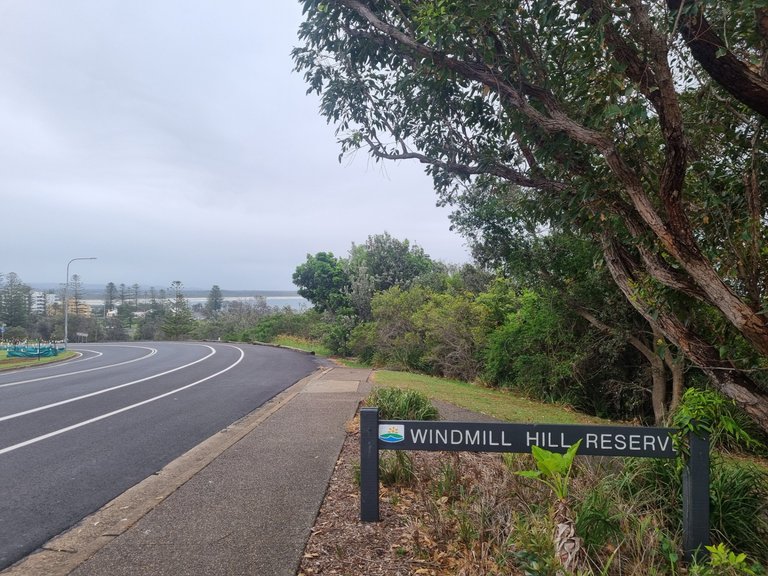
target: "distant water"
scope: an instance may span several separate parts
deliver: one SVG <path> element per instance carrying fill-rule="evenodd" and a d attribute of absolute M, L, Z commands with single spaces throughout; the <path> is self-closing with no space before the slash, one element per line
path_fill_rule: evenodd
<path fill-rule="evenodd" d="M 312 307 L 309 301 L 299 296 L 267 296 L 263 297 L 255 296 L 224 296 L 223 301 L 235 301 L 254 302 L 260 298 L 265 298 L 267 306 L 281 308 L 288 307 L 295 311 L 303 311 Z M 208 298 L 191 297 L 187 299 L 190 305 L 198 303 L 206 304 Z"/>
<path fill-rule="evenodd" d="M 309 301 L 299 296 L 279 296 L 271 297 L 266 297 L 266 302 L 269 307 L 278 307 L 282 308 L 287 306 L 296 311 L 303 311 L 312 307 Z"/>
<path fill-rule="evenodd" d="M 262 297 L 246 296 L 224 296 L 223 301 L 241 301 L 254 303 L 259 298 L 265 298 L 267 306 L 281 308 L 288 307 L 297 312 L 301 312 L 307 310 L 312 307 L 309 301 L 299 296 L 294 295 L 292 296 L 266 296 Z M 205 304 L 207 301 L 207 297 L 190 297 L 186 299 L 190 305 L 199 304 Z M 104 302 L 102 299 L 87 299 L 83 301 L 92 306 L 103 306 Z M 145 298 L 140 298 L 139 302 L 147 302 Z"/>

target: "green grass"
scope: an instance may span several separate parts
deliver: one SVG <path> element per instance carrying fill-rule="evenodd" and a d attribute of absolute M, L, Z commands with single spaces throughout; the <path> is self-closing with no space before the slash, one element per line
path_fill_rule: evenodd
<path fill-rule="evenodd" d="M 76 352 L 70 351 L 60 352 L 56 357 L 29 358 L 8 358 L 5 349 L 0 352 L 0 371 L 40 365 L 64 360 L 77 356 Z"/>
<path fill-rule="evenodd" d="M 610 421 L 588 416 L 574 411 L 567 406 L 542 403 L 502 390 L 488 388 L 464 382 L 411 373 L 386 370 L 374 370 L 374 382 L 380 387 L 395 387 L 418 391 L 433 399 L 445 401 L 464 408 L 510 422 L 543 422 L 557 424 L 585 424 L 589 423 L 604 424 Z M 330 350 L 320 342 L 287 335 L 279 335 L 273 340 L 272 344 L 313 352 L 319 356 L 328 357 L 332 356 Z M 351 359 L 337 359 L 345 367 L 356 368 L 369 368 L 370 366 Z"/>
<path fill-rule="evenodd" d="M 374 381 L 377 386 L 395 387 L 419 391 L 432 399 L 445 401 L 461 407 L 506 421 L 523 423 L 530 422 L 543 422 L 557 424 L 566 424 L 607 423 L 607 421 L 576 412 L 565 406 L 541 403 L 503 390 L 485 388 L 474 384 L 417 374 L 384 370 L 375 370 Z"/>
<path fill-rule="evenodd" d="M 366 369 L 371 369 L 371 365 L 367 363 L 361 362 L 353 358 L 335 358 L 334 360 L 339 364 L 347 368 Z"/>
<path fill-rule="evenodd" d="M 309 352 L 313 352 L 317 355 L 327 357 L 331 356 L 330 350 L 320 342 L 315 341 L 292 336 L 282 335 L 278 335 L 272 342 L 273 344 L 293 348 Z"/>

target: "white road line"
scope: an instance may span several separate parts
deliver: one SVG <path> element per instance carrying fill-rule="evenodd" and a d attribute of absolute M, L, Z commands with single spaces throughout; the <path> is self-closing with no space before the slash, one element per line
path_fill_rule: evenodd
<path fill-rule="evenodd" d="M 230 346 L 240 351 L 240 356 L 233 364 L 222 370 L 204 378 L 176 389 L 131 405 L 122 408 L 96 417 L 28 440 L 2 449 L 0 449 L 0 455 L 8 453 L 16 450 L 71 431 L 111 417 L 188 389 L 227 372 L 236 366 L 243 360 L 244 356 L 243 350 L 234 346 Z"/>
<path fill-rule="evenodd" d="M 157 349 L 144 346 L 134 346 L 137 348 L 149 350 L 150 352 L 138 358 L 104 366 L 92 368 L 71 372 L 18 381 L 4 384 L 0 384 L 0 388 L 15 386 L 46 380 L 60 378 L 89 372 L 102 370 L 141 361 L 157 354 Z"/>
<path fill-rule="evenodd" d="M 157 378 L 183 369 L 196 364 L 205 360 L 217 353 L 213 347 L 205 345 L 203 346 L 209 349 L 210 353 L 203 357 L 190 363 L 140 379 L 118 385 L 69 399 L 31 409 L 21 412 L 0 417 L 0 422 L 17 418 L 23 416 L 63 405 L 95 396 Z"/>

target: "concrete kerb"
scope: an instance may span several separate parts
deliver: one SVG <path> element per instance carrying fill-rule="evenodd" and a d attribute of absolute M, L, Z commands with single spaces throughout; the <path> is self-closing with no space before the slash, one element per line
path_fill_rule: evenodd
<path fill-rule="evenodd" d="M 27 576 L 43 574 L 50 576 L 65 576 L 133 526 L 143 517 L 230 447 L 238 442 L 312 383 L 321 378 L 333 368 L 323 367 L 293 385 L 250 414 L 237 421 L 168 464 L 158 472 L 134 486 L 65 532 L 51 539 L 38 550 L 1 572 L 1 576 Z"/>
<path fill-rule="evenodd" d="M 314 356 L 317 354 L 313 351 L 310 351 L 303 349 L 285 345 L 265 342 L 257 341 L 250 341 L 245 344 L 250 344 L 256 346 L 260 346 L 278 348 L 289 350 Z"/>

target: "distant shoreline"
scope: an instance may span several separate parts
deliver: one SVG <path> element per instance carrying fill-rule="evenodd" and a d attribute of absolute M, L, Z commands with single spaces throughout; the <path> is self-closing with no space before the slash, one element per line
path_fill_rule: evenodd
<path fill-rule="evenodd" d="M 302 312 L 312 308 L 312 304 L 308 301 L 300 296 L 296 295 L 278 296 L 265 296 L 260 294 L 256 296 L 227 296 L 223 297 L 223 302 L 243 302 L 247 304 L 255 304 L 257 300 L 263 298 L 267 306 L 278 309 L 289 308 L 297 312 Z M 200 305 L 205 305 L 207 300 L 207 296 L 200 296 L 184 297 L 190 306 Z M 92 307 L 103 307 L 104 302 L 103 298 L 86 297 L 80 301 Z M 148 298 L 141 297 L 137 300 L 139 304 L 146 305 L 152 301 Z M 125 301 L 132 303 L 133 299 L 129 298 Z M 167 301 L 168 297 L 164 300 Z"/>
<path fill-rule="evenodd" d="M 295 298 L 299 297 L 298 292 L 294 290 L 251 290 L 221 289 L 221 296 L 228 298 L 269 297 L 267 298 L 286 297 Z M 83 284 L 81 288 L 83 297 L 88 300 L 103 299 L 106 289 L 106 285 Z M 63 289 L 63 283 L 58 284 L 52 283 L 30 283 L 29 286 L 34 290 L 44 292 L 52 290 L 56 292 Z M 207 298 L 210 292 L 210 288 L 206 289 L 196 288 L 183 288 L 183 294 L 188 298 Z M 160 290 L 171 291 L 170 286 L 163 286 L 145 285 L 139 284 L 140 298 L 144 298 L 152 287 L 158 294 Z M 126 293 L 131 293 L 133 286 L 125 284 Z M 119 291 L 120 286 L 116 285 Z"/>

